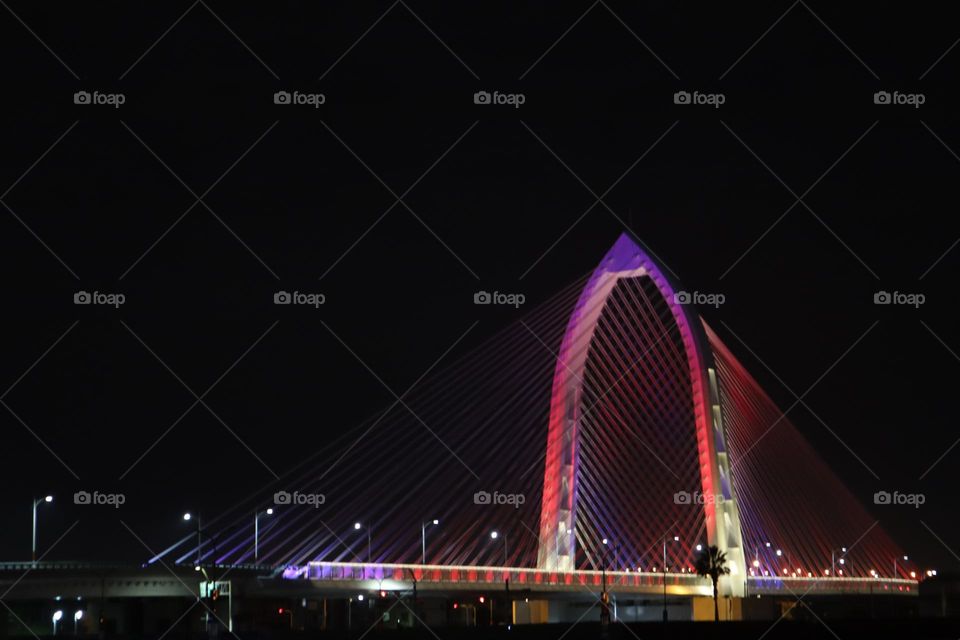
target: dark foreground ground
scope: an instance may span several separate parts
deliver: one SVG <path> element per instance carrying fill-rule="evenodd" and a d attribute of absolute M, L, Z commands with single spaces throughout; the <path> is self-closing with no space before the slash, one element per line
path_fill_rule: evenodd
<path fill-rule="evenodd" d="M 305 640 L 312 637 L 321 640 L 405 640 L 490 639 L 571 640 L 591 639 L 632 640 L 689 639 L 695 640 L 728 639 L 761 640 L 791 639 L 814 640 L 850 640 L 858 638 L 888 638 L 926 640 L 957 640 L 960 636 L 960 619 L 892 620 L 865 620 L 861 621 L 851 620 L 820 622 L 803 622 L 783 620 L 775 624 L 768 622 L 701 623 L 673 622 L 665 626 L 658 623 L 632 624 L 612 624 L 605 632 L 597 622 L 585 622 L 574 625 L 548 625 L 501 627 L 480 630 L 476 629 L 435 627 L 430 629 L 395 631 L 381 631 L 374 629 L 356 629 L 351 632 L 242 632 L 237 635 L 223 634 L 221 638 L 237 638 L 241 640 Z M 200 640 L 209 636 L 184 636 L 173 632 L 164 636 L 164 640 Z"/>

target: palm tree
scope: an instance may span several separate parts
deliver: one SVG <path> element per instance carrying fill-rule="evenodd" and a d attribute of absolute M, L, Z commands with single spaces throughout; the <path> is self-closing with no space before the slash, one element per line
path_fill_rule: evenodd
<path fill-rule="evenodd" d="M 715 616 L 715 621 L 719 621 L 718 596 L 718 581 L 721 575 L 725 575 L 730 573 L 730 569 L 727 565 L 727 559 L 725 553 L 719 550 L 717 546 L 711 545 L 699 553 L 696 558 L 695 567 L 697 574 L 702 577 L 708 577 L 712 580 Z"/>

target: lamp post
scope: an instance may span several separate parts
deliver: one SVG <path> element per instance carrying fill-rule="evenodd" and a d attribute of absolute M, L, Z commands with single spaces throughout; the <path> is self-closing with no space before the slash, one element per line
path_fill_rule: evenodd
<path fill-rule="evenodd" d="M 838 549 L 831 549 L 831 575 L 836 576 L 836 561 L 835 554 Z M 847 547 L 842 547 L 838 550 L 845 555 L 847 551 Z M 844 559 L 845 558 L 841 557 L 841 564 L 844 564 Z"/>
<path fill-rule="evenodd" d="M 74 636 L 78 635 L 78 624 L 79 620 L 83 617 L 83 610 L 77 610 L 74 615 Z"/>
<path fill-rule="evenodd" d="M 504 567 L 508 566 L 508 544 L 507 535 L 503 533 L 504 551 Z M 490 532 L 490 538 L 495 541 L 500 535 L 497 530 Z"/>
<path fill-rule="evenodd" d="M 897 566 L 898 558 L 895 556 L 893 560 L 893 578 L 896 579 L 897 577 Z M 903 555 L 902 558 L 904 561 L 908 561 L 909 557 L 907 555 Z"/>
<path fill-rule="evenodd" d="M 254 520 L 255 522 L 255 543 L 254 556 L 255 562 L 258 558 L 258 549 L 259 527 L 259 517 L 262 515 L 273 515 L 273 508 L 267 508 L 264 512 L 256 511 Z"/>
<path fill-rule="evenodd" d="M 53 613 L 52 619 L 53 625 L 53 635 L 55 636 L 57 633 L 58 622 L 62 619 L 63 615 L 63 610 L 58 610 Z"/>
<path fill-rule="evenodd" d="M 425 557 L 426 559 L 425 548 L 425 533 L 427 526 L 431 525 L 438 525 L 439 523 L 438 519 L 433 519 L 433 520 L 422 524 L 421 532 L 422 534 L 422 564 L 426 564 Z"/>
<path fill-rule="evenodd" d="M 372 553 L 371 552 L 372 547 L 371 542 L 371 530 L 370 525 L 366 527 L 367 538 L 368 546 L 367 563 L 371 562 Z M 357 530 L 364 528 L 360 522 L 356 522 L 354 525 L 354 529 Z"/>
<path fill-rule="evenodd" d="M 32 507 L 32 563 L 36 563 L 37 531 L 37 507 L 42 503 L 50 503 L 54 500 L 52 495 L 46 495 L 45 497 L 33 500 Z"/>
<path fill-rule="evenodd" d="M 662 616 L 663 622 L 667 622 L 668 618 L 666 592 L 667 550 L 666 552 L 667 537 L 665 533 L 662 538 L 663 550 L 663 607 Z M 680 540 L 678 536 L 674 536 L 673 539 L 675 542 Z"/>

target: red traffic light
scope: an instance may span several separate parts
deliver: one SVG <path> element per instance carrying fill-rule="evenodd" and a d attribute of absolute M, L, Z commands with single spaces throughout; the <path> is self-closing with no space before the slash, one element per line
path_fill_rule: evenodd
<path fill-rule="evenodd" d="M 454 602 L 453 605 L 453 609 L 458 609 L 459 606 L 457 602 Z"/>
<path fill-rule="evenodd" d="M 282 614 L 281 615 L 284 613 L 284 609 L 281 607 L 279 608 L 278 609 L 278 614 Z"/>

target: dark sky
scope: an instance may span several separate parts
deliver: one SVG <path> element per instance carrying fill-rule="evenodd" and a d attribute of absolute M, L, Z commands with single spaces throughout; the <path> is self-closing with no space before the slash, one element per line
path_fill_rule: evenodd
<path fill-rule="evenodd" d="M 279 474 L 394 399 L 321 325 L 325 321 L 393 390 L 404 390 L 477 319 L 479 323 L 450 360 L 517 318 L 517 313 L 473 306 L 476 289 L 523 292 L 532 306 L 592 269 L 619 233 L 629 228 L 693 290 L 724 293 L 727 303 L 702 313 L 782 408 L 800 394 L 829 430 L 803 405 L 789 412 L 792 420 L 895 538 L 923 567 L 957 568 L 956 498 L 948 483 L 960 457 L 956 442 L 956 385 L 960 368 L 956 278 L 960 255 L 956 195 L 960 166 L 955 86 L 960 60 L 955 22 L 943 6 L 777 2 L 757 8 L 665 3 L 386 3 L 268 3 L 252 11 L 226 2 L 64 5 L 12 2 L 0 14 L 4 90 L 0 230 L 4 300 L 0 469 L 0 560 L 28 557 L 31 496 L 54 491 L 58 501 L 41 511 L 41 552 L 79 520 L 48 558 L 138 561 L 149 554 L 110 510 L 73 506 L 75 490 L 124 491 L 128 502 L 118 516 L 153 549 L 180 535 L 184 508 L 217 513 Z M 328 303 L 318 310 L 273 305 L 277 289 L 323 292 Z M 874 491 L 923 492 L 921 509 L 872 506 Z M 77 290 L 124 293 L 122 308 L 73 305 Z M 877 290 L 925 294 L 921 308 L 873 305 Z M 273 104 L 280 90 L 325 94 L 321 108 Z M 723 94 L 722 107 L 673 104 L 676 91 Z M 523 106 L 474 105 L 473 93 L 523 93 Z M 123 94 L 123 106 L 73 104 L 76 91 Z M 873 104 L 876 91 L 924 95 L 923 106 Z M 187 409 L 214 386 L 169 433 L 134 464 Z"/>

